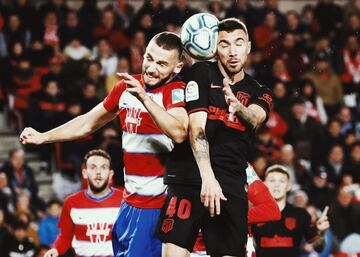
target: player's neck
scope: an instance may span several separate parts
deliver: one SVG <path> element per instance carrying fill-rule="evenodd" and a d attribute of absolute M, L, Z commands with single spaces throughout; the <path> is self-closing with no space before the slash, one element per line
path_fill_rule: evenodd
<path fill-rule="evenodd" d="M 99 192 L 94 192 L 88 187 L 87 191 L 89 195 L 90 195 L 95 198 L 100 198 L 108 194 L 110 191 L 111 190 L 110 187 L 105 188 L 103 191 Z"/>
<path fill-rule="evenodd" d="M 278 206 L 281 212 L 285 207 L 286 205 L 286 198 L 284 197 L 283 199 L 279 200 L 276 201 Z"/>
<path fill-rule="evenodd" d="M 244 79 L 245 75 L 244 69 L 241 69 L 241 71 L 235 74 L 229 75 L 225 70 L 223 66 L 218 61 L 218 66 L 220 70 L 220 71 L 224 77 L 228 79 L 230 85 L 233 85 L 240 81 Z"/>

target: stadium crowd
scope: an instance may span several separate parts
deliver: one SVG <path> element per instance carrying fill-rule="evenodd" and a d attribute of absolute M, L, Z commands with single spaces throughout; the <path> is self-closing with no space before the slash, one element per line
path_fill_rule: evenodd
<path fill-rule="evenodd" d="M 257 137 L 253 139 L 252 163 L 258 175 L 263 178 L 265 169 L 272 164 L 282 164 L 288 168 L 292 185 L 290 200 L 296 206 L 307 208 L 315 220 L 320 210 L 329 205 L 329 217 L 331 225 L 327 241 L 333 254 L 360 252 L 360 28 L 360 0 L 348 0 L 342 7 L 329 0 L 312 1 L 301 10 L 281 11 L 276 0 L 265 0 L 261 6 L 252 5 L 251 1 L 243 0 L 223 2 L 218 0 L 204 1 L 200 10 L 193 8 L 191 1 L 175 0 L 167 7 L 160 0 L 146 1 L 137 12 L 129 1 L 115 1 L 102 9 L 98 8 L 96 0 L 85 0 L 79 10 L 70 9 L 65 0 L 54 0 L 44 1 L 40 5 L 28 0 L 16 0 L 0 6 L 0 110 L 7 113 L 8 125 L 19 132 L 26 126 L 31 126 L 40 131 L 46 131 L 90 110 L 105 97 L 118 80 L 116 72 L 140 73 L 146 45 L 151 37 L 164 30 L 178 32 L 186 19 L 199 11 L 210 12 L 219 18 L 234 17 L 241 19 L 247 24 L 252 44 L 252 50 L 246 65 L 246 72 L 272 89 L 274 96 L 273 109 L 266 125 L 257 131 Z M 118 122 L 80 141 L 11 150 L 8 160 L 0 169 L 0 253 L 18 249 L 19 253 L 29 252 L 29 256 L 42 256 L 55 240 L 58 230 L 56 226 L 61 211 L 61 203 L 58 199 L 46 202 L 38 197 L 38 188 L 31 168 L 26 165 L 25 156 L 27 151 L 37 151 L 43 161 L 50 163 L 48 173 L 59 172 L 74 184 L 80 182 L 83 156 L 91 149 L 98 147 L 107 150 L 112 157 L 115 172 L 114 185 L 123 186 L 121 146 L 121 136 Z M 186 56 L 182 77 L 186 81 L 188 77 L 187 72 L 193 61 Z M 304 244 L 304 257 L 312 252 L 311 246 Z"/>

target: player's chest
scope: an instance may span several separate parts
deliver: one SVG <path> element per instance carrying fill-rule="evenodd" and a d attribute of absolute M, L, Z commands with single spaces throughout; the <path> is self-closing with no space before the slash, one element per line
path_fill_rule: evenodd
<path fill-rule="evenodd" d="M 283 216 L 281 220 L 275 222 L 263 223 L 255 225 L 255 227 L 254 231 L 257 231 L 259 234 L 267 236 L 273 236 L 277 235 L 282 236 L 287 236 L 296 237 L 297 235 L 301 235 L 302 229 L 302 221 L 298 218 L 295 216 Z"/>
<path fill-rule="evenodd" d="M 140 100 L 139 100 L 134 96 L 126 91 L 121 95 L 118 105 L 120 110 L 120 111 L 134 109 L 139 110 L 139 112 L 147 112 L 146 108 L 145 107 Z M 163 99 L 163 92 L 153 93 L 148 92 L 147 94 L 155 103 L 164 108 Z"/>

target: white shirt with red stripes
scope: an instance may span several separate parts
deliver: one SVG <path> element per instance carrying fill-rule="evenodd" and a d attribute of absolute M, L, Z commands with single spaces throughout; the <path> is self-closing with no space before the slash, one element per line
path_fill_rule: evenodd
<path fill-rule="evenodd" d="M 122 139 L 124 163 L 125 164 L 124 173 L 125 184 L 124 199 L 129 205 L 139 208 L 161 208 L 166 197 L 166 187 L 163 183 L 164 165 L 166 159 L 168 155 L 174 147 L 173 141 L 160 130 L 154 122 L 147 110 L 140 101 L 126 90 L 126 84 L 123 82 L 119 82 L 104 100 L 103 105 L 110 112 L 118 112 L 120 120 L 122 132 Z M 165 110 L 177 107 L 184 107 L 184 92 L 185 84 L 177 79 L 159 87 L 147 90 L 147 93 L 152 99 L 156 103 Z M 140 75 L 133 76 L 144 86 Z"/>
<path fill-rule="evenodd" d="M 113 256 L 113 252 L 111 238 L 111 232 L 119 211 L 123 193 L 121 190 L 111 188 L 108 194 L 100 198 L 94 198 L 86 190 L 73 194 L 65 199 L 58 226 L 60 230 L 60 234 L 54 243 L 54 247 L 58 250 L 59 254 L 63 254 L 72 246 L 77 256 Z"/>

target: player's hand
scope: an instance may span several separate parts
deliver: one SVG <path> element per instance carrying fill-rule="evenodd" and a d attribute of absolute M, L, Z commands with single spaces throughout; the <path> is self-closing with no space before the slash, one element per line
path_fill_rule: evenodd
<path fill-rule="evenodd" d="M 53 248 L 49 250 L 45 253 L 44 257 L 58 257 L 59 255 L 59 254 L 57 250 L 58 249 Z"/>
<path fill-rule="evenodd" d="M 329 223 L 327 215 L 329 208 L 330 207 L 326 206 L 323 211 L 321 217 L 317 220 L 316 225 L 317 228 L 320 233 L 322 233 L 330 227 L 330 223 Z"/>
<path fill-rule="evenodd" d="M 133 95 L 141 101 L 143 101 L 147 96 L 145 90 L 139 81 L 132 76 L 127 73 L 117 73 L 118 76 L 122 79 L 123 79 L 126 84 L 127 88 L 127 91 Z"/>
<path fill-rule="evenodd" d="M 216 212 L 216 216 L 220 214 L 220 200 L 227 200 L 223 193 L 221 188 L 217 180 L 213 177 L 214 178 L 208 178 L 202 179 L 202 184 L 200 196 L 201 200 L 205 207 L 209 209 L 210 215 L 210 217 L 214 217 Z"/>
<path fill-rule="evenodd" d="M 37 144 L 35 145 L 43 144 L 46 140 L 46 138 L 43 133 L 41 133 L 30 127 L 26 127 L 20 135 L 20 142 L 23 144 Z"/>
<path fill-rule="evenodd" d="M 233 121 L 234 119 L 233 115 L 237 112 L 239 105 L 241 104 L 235 96 L 232 91 L 229 83 L 228 79 L 224 78 L 223 83 L 223 90 L 225 98 L 226 103 L 229 105 L 229 110 L 230 114 L 229 116 L 229 120 Z"/>

